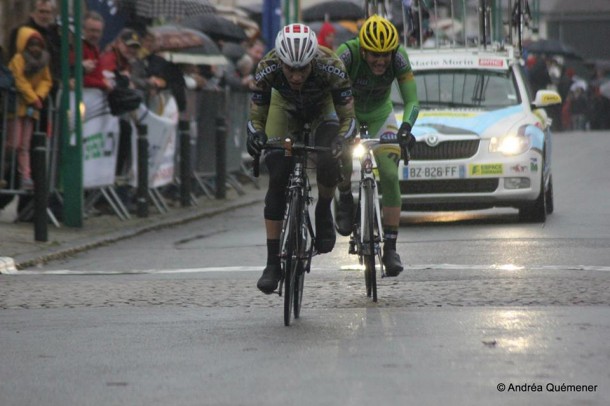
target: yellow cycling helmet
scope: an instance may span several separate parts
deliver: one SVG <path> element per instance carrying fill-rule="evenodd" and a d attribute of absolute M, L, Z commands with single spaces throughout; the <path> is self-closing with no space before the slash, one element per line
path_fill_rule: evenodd
<path fill-rule="evenodd" d="M 399 45 L 398 38 L 398 32 L 395 26 L 388 20 L 376 14 L 367 19 L 363 25 L 359 33 L 360 46 L 367 51 L 382 53 L 393 51 L 397 49 Z"/>

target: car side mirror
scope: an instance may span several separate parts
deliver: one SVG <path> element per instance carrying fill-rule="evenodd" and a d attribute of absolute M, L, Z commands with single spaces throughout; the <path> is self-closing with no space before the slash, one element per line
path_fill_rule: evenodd
<path fill-rule="evenodd" d="M 539 90 L 536 94 L 534 99 L 532 103 L 532 108 L 540 108 L 558 104 L 561 104 L 562 102 L 561 96 L 555 91 L 549 90 Z"/>

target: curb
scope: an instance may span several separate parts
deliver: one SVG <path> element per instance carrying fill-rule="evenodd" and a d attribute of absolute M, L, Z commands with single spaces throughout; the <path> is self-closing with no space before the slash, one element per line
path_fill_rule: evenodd
<path fill-rule="evenodd" d="M 91 237 L 78 242 L 69 242 L 53 249 L 35 254 L 29 254 L 19 255 L 14 258 L 6 257 L 0 257 L 0 274 L 11 274 L 18 273 L 17 269 L 22 269 L 40 265 L 53 260 L 61 259 L 95 248 L 122 240 L 137 236 L 144 233 L 190 222 L 205 218 L 212 217 L 228 211 L 237 209 L 259 203 L 264 200 L 264 196 L 253 196 L 245 200 L 241 199 L 216 207 L 199 210 L 194 210 L 189 213 L 176 215 L 164 218 L 156 219 L 149 223 L 140 225 L 133 226 L 127 229 L 103 235 Z"/>

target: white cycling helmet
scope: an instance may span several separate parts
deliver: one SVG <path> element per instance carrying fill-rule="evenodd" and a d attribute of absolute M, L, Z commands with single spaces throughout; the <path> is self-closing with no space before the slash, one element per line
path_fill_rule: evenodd
<path fill-rule="evenodd" d="M 313 59 L 318 49 L 318 42 L 315 32 L 309 26 L 297 23 L 288 25 L 281 29 L 276 38 L 275 46 L 276 52 L 282 62 L 291 67 L 298 68 L 305 66 Z"/>

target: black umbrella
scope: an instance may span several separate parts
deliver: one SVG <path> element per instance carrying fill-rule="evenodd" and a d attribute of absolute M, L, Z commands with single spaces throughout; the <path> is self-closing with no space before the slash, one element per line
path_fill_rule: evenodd
<path fill-rule="evenodd" d="M 199 31 L 190 28 L 182 27 L 177 25 L 167 24 L 168 25 L 157 26 L 149 28 L 149 30 L 154 36 L 156 41 L 155 46 L 155 51 L 176 51 L 181 49 L 197 47 L 205 44 L 206 40 L 203 34 Z M 211 41 L 208 36 L 208 41 Z"/>
<path fill-rule="evenodd" d="M 215 42 L 207 35 L 201 32 L 197 31 L 202 40 L 202 45 L 186 48 L 177 49 L 171 52 L 162 52 L 159 54 L 169 61 L 176 63 L 180 63 L 200 65 L 224 65 L 228 64 L 228 60 L 223 54 Z"/>
<path fill-rule="evenodd" d="M 202 65 L 223 65 L 228 63 L 228 61 L 221 51 L 216 43 L 206 34 L 198 30 L 175 25 L 169 25 L 158 26 L 150 28 L 156 40 L 156 51 L 169 62 Z"/>
<path fill-rule="evenodd" d="M 214 13 L 216 10 L 215 6 L 208 0 L 123 0 L 125 6 L 134 10 L 137 16 L 154 19 L 159 18 L 164 18 L 170 20 L 180 19 L 189 16 L 211 13 Z"/>
<path fill-rule="evenodd" d="M 541 54 L 556 55 L 573 56 L 577 55 L 576 51 L 570 46 L 565 44 L 559 40 L 549 39 L 543 39 L 532 43 L 525 47 L 528 52 L 532 53 Z"/>
<path fill-rule="evenodd" d="M 182 22 L 185 26 L 199 30 L 209 35 L 212 39 L 233 42 L 240 42 L 246 40 L 247 36 L 243 28 L 229 20 L 220 16 L 212 14 L 205 14 L 187 18 Z"/>
<path fill-rule="evenodd" d="M 332 0 L 319 3 L 302 10 L 302 19 L 304 22 L 321 21 L 330 20 L 328 21 L 347 20 L 356 20 L 363 19 L 365 15 L 364 9 L 356 3 L 345 0 Z"/>
<path fill-rule="evenodd" d="M 223 44 L 221 52 L 224 55 L 232 61 L 237 62 L 246 52 L 245 48 L 240 44 L 232 42 L 227 42 Z"/>

